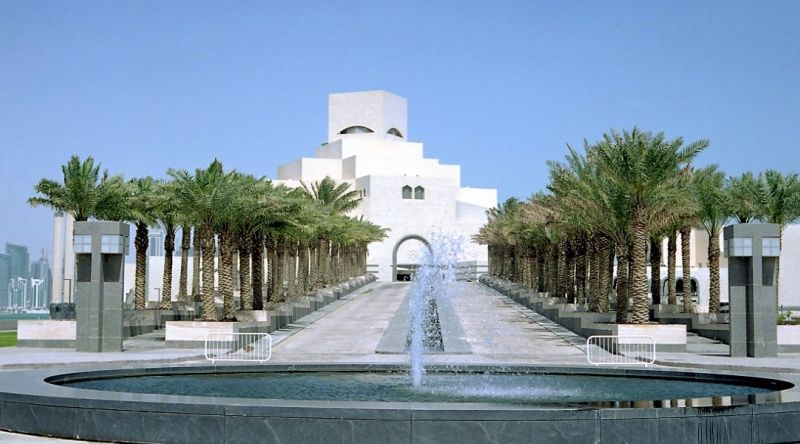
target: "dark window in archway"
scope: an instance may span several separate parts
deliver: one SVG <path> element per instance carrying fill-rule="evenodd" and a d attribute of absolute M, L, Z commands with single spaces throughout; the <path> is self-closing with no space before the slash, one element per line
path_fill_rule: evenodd
<path fill-rule="evenodd" d="M 412 188 L 409 186 L 404 186 L 402 189 L 402 198 L 405 199 L 412 199 Z"/>
<path fill-rule="evenodd" d="M 366 127 L 362 126 L 351 126 L 339 132 L 339 134 L 352 134 L 369 133 L 373 133 L 374 131 Z"/>
<path fill-rule="evenodd" d="M 388 130 L 387 133 L 393 135 L 397 137 L 403 138 L 403 136 L 396 128 L 392 128 Z"/>
<path fill-rule="evenodd" d="M 421 200 L 425 198 L 425 191 L 423 187 L 419 186 L 417 186 L 414 190 L 414 199 Z"/>

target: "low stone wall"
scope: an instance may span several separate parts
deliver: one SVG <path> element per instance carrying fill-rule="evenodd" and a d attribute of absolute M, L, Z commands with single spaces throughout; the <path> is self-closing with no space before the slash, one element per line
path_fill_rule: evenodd
<path fill-rule="evenodd" d="M 75 320 L 21 320 L 18 322 L 17 335 L 17 343 L 18 347 L 36 347 L 59 348 L 74 348 L 75 344 L 77 328 Z"/>
<path fill-rule="evenodd" d="M 613 324 L 614 313 L 598 313 L 588 312 L 586 306 L 568 303 L 566 299 L 549 297 L 544 293 L 539 293 L 508 281 L 489 276 L 481 276 L 480 282 L 513 299 L 523 305 L 541 314 L 556 323 L 585 338 L 595 335 L 644 335 L 653 337 L 656 342 L 657 349 L 664 351 L 686 351 L 686 326 L 647 324 L 648 333 L 632 330 L 643 326 L 630 324 Z"/>
<path fill-rule="evenodd" d="M 167 321 L 165 334 L 166 346 L 172 348 L 204 348 L 207 333 L 245 333 L 249 332 L 268 333 L 278 330 L 346 295 L 376 280 L 375 275 L 367 274 L 338 285 L 318 290 L 308 297 L 296 300 L 292 300 L 275 304 L 264 310 L 237 311 L 237 321 L 233 322 L 183 321 Z"/>
<path fill-rule="evenodd" d="M 777 340 L 779 352 L 790 353 L 800 353 L 800 325 L 777 325 Z"/>
<path fill-rule="evenodd" d="M 665 324 L 682 324 L 686 326 L 687 330 L 704 337 L 713 339 L 728 344 L 730 336 L 729 319 L 728 314 L 692 313 L 680 313 L 681 307 L 676 305 L 655 305 L 651 307 L 651 318 L 660 323 Z"/>

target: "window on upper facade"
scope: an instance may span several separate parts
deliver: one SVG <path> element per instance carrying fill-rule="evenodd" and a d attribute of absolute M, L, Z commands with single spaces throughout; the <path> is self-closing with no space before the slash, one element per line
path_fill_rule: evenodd
<path fill-rule="evenodd" d="M 351 126 L 339 132 L 339 134 L 356 134 L 369 133 L 373 133 L 374 131 L 366 127 L 362 126 Z"/>
<path fill-rule="evenodd" d="M 417 186 L 414 190 L 414 199 L 421 200 L 425 198 L 425 191 L 423 187 L 419 186 Z"/>
<path fill-rule="evenodd" d="M 398 137 L 402 138 L 403 136 L 396 128 L 392 128 L 388 130 L 387 133 L 395 136 Z"/>
<path fill-rule="evenodd" d="M 412 188 L 409 186 L 404 186 L 402 189 L 402 198 L 405 199 L 412 199 Z"/>

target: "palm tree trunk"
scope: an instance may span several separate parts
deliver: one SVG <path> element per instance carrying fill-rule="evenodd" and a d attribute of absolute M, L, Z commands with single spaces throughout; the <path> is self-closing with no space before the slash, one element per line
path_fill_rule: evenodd
<path fill-rule="evenodd" d="M 616 323 L 627 323 L 628 311 L 628 276 L 629 266 L 628 248 L 626 242 L 622 241 L 617 243 L 617 269 L 616 290 L 617 298 L 616 315 Z"/>
<path fill-rule="evenodd" d="M 676 232 L 671 232 L 668 238 L 668 270 L 667 268 L 668 276 L 668 305 L 677 305 L 676 276 L 676 265 L 677 243 L 677 236 Z"/>
<path fill-rule="evenodd" d="M 309 282 L 309 291 L 313 291 L 317 289 L 318 263 L 318 244 L 314 243 L 313 245 L 309 245 L 309 273 L 307 278 Z"/>
<path fill-rule="evenodd" d="M 146 286 L 147 264 L 147 251 L 149 244 L 149 236 L 147 224 L 141 223 L 136 223 L 135 245 L 136 255 L 134 302 L 135 309 L 140 310 L 146 308 Z"/>
<path fill-rule="evenodd" d="M 297 297 L 297 257 L 298 255 L 296 242 L 291 241 L 287 253 L 287 278 L 288 282 L 287 295 L 290 297 Z"/>
<path fill-rule="evenodd" d="M 277 301 L 279 298 L 279 294 L 276 282 L 277 280 L 277 275 L 279 268 L 278 263 L 277 244 L 276 240 L 272 238 L 268 238 L 266 242 L 267 260 L 267 300 L 271 302 Z"/>
<path fill-rule="evenodd" d="M 327 242 L 324 238 L 320 238 L 318 243 L 317 252 L 317 263 L 316 270 L 315 283 L 314 287 L 318 289 L 325 287 L 325 277 L 326 259 L 325 259 L 327 247 Z"/>
<path fill-rule="evenodd" d="M 578 244 L 575 268 L 576 278 L 576 303 L 582 305 L 586 304 L 586 287 L 587 265 L 587 248 L 585 239 L 579 239 Z"/>
<path fill-rule="evenodd" d="M 300 244 L 299 255 L 298 284 L 300 296 L 306 295 L 309 291 L 309 251 L 308 245 L 304 242 Z"/>
<path fill-rule="evenodd" d="M 595 237 L 592 242 L 591 250 L 590 273 L 590 292 L 588 296 L 589 310 L 592 312 L 599 312 L 599 301 L 601 290 L 601 280 L 600 276 L 601 262 L 599 248 L 599 237 Z"/>
<path fill-rule="evenodd" d="M 631 281 L 630 291 L 633 299 L 633 316 L 631 322 L 635 324 L 643 324 L 649 322 L 649 307 L 647 290 L 646 255 L 647 242 L 646 225 L 637 211 L 633 218 L 633 240 L 631 256 L 632 256 Z"/>
<path fill-rule="evenodd" d="M 242 310 L 253 310 L 253 290 L 251 272 L 252 243 L 253 244 L 252 236 L 246 235 L 241 239 L 239 251 L 240 271 L 240 304 Z"/>
<path fill-rule="evenodd" d="M 497 275 L 495 270 L 496 266 L 495 247 L 491 243 L 487 245 L 488 255 L 488 274 L 491 276 L 495 276 Z"/>
<path fill-rule="evenodd" d="M 557 297 L 562 298 L 566 296 L 567 269 L 566 246 L 564 242 L 559 242 L 557 249 L 557 278 L 556 289 Z"/>
<path fill-rule="evenodd" d="M 660 269 L 662 257 L 661 248 L 661 240 L 654 237 L 650 239 L 650 255 L 651 277 L 651 284 L 652 302 L 655 306 L 661 304 L 661 269 Z"/>
<path fill-rule="evenodd" d="M 256 310 L 263 310 L 263 294 L 264 272 L 263 258 L 264 248 L 263 238 L 260 236 L 254 236 L 252 247 L 252 279 L 253 309 Z"/>
<path fill-rule="evenodd" d="M 273 239 L 267 241 L 268 269 L 269 270 L 268 277 L 269 282 L 268 289 L 268 300 L 271 302 L 276 302 L 281 300 L 282 281 L 279 286 L 281 268 L 278 250 L 279 248 L 279 243 Z"/>
<path fill-rule="evenodd" d="M 600 267 L 599 271 L 600 277 L 600 293 L 598 297 L 598 311 L 604 313 L 609 311 L 609 296 L 612 286 L 612 282 L 610 269 L 611 263 L 611 244 L 609 239 L 605 236 L 601 235 L 599 239 L 599 243 Z"/>
<path fill-rule="evenodd" d="M 574 247 L 570 246 L 567 250 L 566 261 L 566 266 L 567 270 L 566 275 L 566 282 L 567 286 L 566 291 L 568 300 L 572 303 L 575 303 L 576 299 L 576 256 Z"/>
<path fill-rule="evenodd" d="M 180 268 L 179 283 L 178 302 L 184 304 L 188 301 L 188 264 L 189 252 L 191 245 L 191 230 L 189 226 L 185 225 L 181 228 L 182 233 L 181 244 L 181 257 Z"/>
<path fill-rule="evenodd" d="M 192 300 L 195 302 L 200 302 L 202 295 L 201 280 L 200 276 L 201 270 L 201 257 L 203 256 L 202 247 L 204 243 L 203 236 L 203 230 L 196 225 L 193 230 L 194 231 L 193 244 L 193 255 L 192 260 L 193 264 L 192 283 Z"/>
<path fill-rule="evenodd" d="M 168 310 L 172 308 L 171 294 L 172 292 L 172 279 L 173 257 L 175 246 L 175 227 L 166 227 L 166 232 L 164 242 L 164 264 L 162 278 L 162 286 L 161 293 L 160 308 Z"/>
<path fill-rule="evenodd" d="M 235 321 L 235 309 L 233 299 L 233 277 L 232 275 L 233 267 L 234 247 L 231 233 L 222 233 L 219 238 L 220 248 L 220 264 L 219 268 L 220 280 L 220 293 L 223 300 L 223 321 Z"/>
<path fill-rule="evenodd" d="M 681 238 L 682 260 L 682 270 L 683 292 L 682 303 L 683 311 L 687 313 L 692 312 L 692 295 L 690 258 L 690 238 L 691 226 L 685 226 L 680 229 Z"/>
<path fill-rule="evenodd" d="M 215 321 L 217 318 L 216 314 L 215 295 L 215 289 L 214 285 L 215 281 L 215 262 L 214 233 L 209 223 L 203 225 L 201 237 L 203 242 L 202 251 L 202 291 L 201 295 L 202 303 L 202 319 L 205 321 Z"/>
<path fill-rule="evenodd" d="M 720 234 L 712 232 L 709 236 L 708 255 L 709 262 L 710 284 L 709 292 L 710 296 L 709 303 L 709 313 L 720 313 L 720 276 L 719 263 L 720 251 L 718 238 Z"/>
<path fill-rule="evenodd" d="M 545 254 L 540 250 L 537 256 L 537 282 L 536 286 L 537 292 L 546 292 L 546 283 Z"/>

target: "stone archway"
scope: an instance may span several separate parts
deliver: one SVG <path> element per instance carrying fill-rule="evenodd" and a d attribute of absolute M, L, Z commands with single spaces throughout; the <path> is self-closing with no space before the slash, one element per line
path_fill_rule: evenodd
<path fill-rule="evenodd" d="M 392 281 L 397 281 L 397 256 L 400 245 L 409 240 L 417 240 L 423 243 L 430 252 L 431 248 L 430 244 L 424 237 L 415 234 L 411 234 L 403 237 L 398 240 L 393 249 L 392 258 Z"/>

